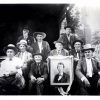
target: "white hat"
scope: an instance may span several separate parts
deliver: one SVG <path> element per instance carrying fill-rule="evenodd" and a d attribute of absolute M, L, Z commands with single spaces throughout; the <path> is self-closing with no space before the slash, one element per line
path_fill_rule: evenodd
<path fill-rule="evenodd" d="M 21 41 L 17 43 L 18 48 L 19 46 L 19 45 L 23 44 L 23 45 L 27 46 L 27 41 L 25 40 L 19 40 Z"/>
<path fill-rule="evenodd" d="M 96 49 L 90 44 L 86 44 L 85 46 L 84 44 L 83 51 L 91 50 L 94 51 Z"/>

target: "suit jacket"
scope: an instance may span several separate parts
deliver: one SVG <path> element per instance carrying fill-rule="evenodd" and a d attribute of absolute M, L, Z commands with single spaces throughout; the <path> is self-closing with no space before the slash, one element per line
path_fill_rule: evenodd
<path fill-rule="evenodd" d="M 72 55 L 73 55 L 74 58 L 77 58 L 77 53 L 75 49 L 71 49 L 73 50 L 70 50 L 69 54 Z M 82 51 L 77 52 L 79 53 L 79 58 L 80 60 L 83 56 L 83 55 Z"/>
<path fill-rule="evenodd" d="M 86 59 L 84 58 L 82 59 L 80 59 L 76 68 L 76 75 L 80 80 L 84 75 L 86 78 L 87 70 Z M 91 59 L 92 61 L 93 73 L 95 74 L 99 74 L 98 73 L 100 70 L 100 63 L 94 58 Z"/>
<path fill-rule="evenodd" d="M 46 60 L 50 52 L 50 47 L 47 41 L 43 41 L 42 43 L 42 46 L 43 50 L 42 48 L 43 61 L 47 61 Z M 35 42 L 32 46 L 33 50 L 33 54 L 36 53 L 40 53 L 39 47 L 37 42 Z"/>
<path fill-rule="evenodd" d="M 56 74 L 54 78 L 54 83 L 67 83 L 69 79 L 69 75 L 65 73 L 64 72 L 62 77 L 58 82 L 59 74 Z"/>
<path fill-rule="evenodd" d="M 37 78 L 40 77 L 44 77 L 42 78 L 47 79 L 48 73 L 47 64 L 43 62 L 41 62 L 39 66 L 35 63 L 37 62 L 33 62 L 31 65 L 30 72 L 29 73 L 30 77 L 32 75 Z"/>
<path fill-rule="evenodd" d="M 78 38 L 74 35 L 70 35 L 70 40 L 69 42 L 68 38 L 66 34 L 62 34 L 64 35 L 60 35 L 62 36 L 58 39 L 64 43 L 64 48 L 68 50 L 72 49 L 73 42 Z"/>
<path fill-rule="evenodd" d="M 35 40 L 32 36 L 28 36 L 27 40 L 26 40 L 28 45 L 31 46 L 35 41 Z M 17 41 L 18 42 L 23 39 L 25 38 L 22 36 L 20 36 Z"/>
<path fill-rule="evenodd" d="M 65 49 L 62 50 L 60 55 L 67 56 L 69 55 L 69 52 Z M 50 52 L 50 56 L 58 55 L 57 52 L 57 50 L 55 49 Z"/>

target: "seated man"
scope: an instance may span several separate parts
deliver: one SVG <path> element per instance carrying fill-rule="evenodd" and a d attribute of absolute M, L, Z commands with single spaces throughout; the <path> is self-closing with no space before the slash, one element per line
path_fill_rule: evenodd
<path fill-rule="evenodd" d="M 54 42 L 56 49 L 55 49 L 50 52 L 50 56 L 58 56 L 56 55 L 68 56 L 69 54 L 69 52 L 65 49 L 63 47 L 63 42 L 59 40 L 58 40 Z"/>
<path fill-rule="evenodd" d="M 33 55 L 35 57 L 33 57 L 35 61 L 31 64 L 30 72 L 29 75 L 30 79 L 29 86 L 29 92 L 32 94 L 42 95 L 43 93 L 44 84 L 43 84 L 46 79 L 47 79 L 48 73 L 47 64 L 43 62 L 42 57 L 43 57 L 42 54 L 38 53 Z"/>
<path fill-rule="evenodd" d="M 80 93 L 82 95 L 94 95 L 98 94 L 98 93 L 100 90 L 98 89 L 100 86 L 100 65 L 98 61 L 94 58 L 93 57 L 93 53 L 95 49 L 90 45 L 92 44 L 86 44 L 85 46 L 84 44 L 83 52 L 85 56 L 84 58 L 80 59 L 76 68 L 76 76 L 77 76 L 80 88 L 79 94 Z"/>
<path fill-rule="evenodd" d="M 62 63 L 58 63 L 57 68 L 58 72 L 59 73 L 55 75 L 54 79 L 54 83 L 67 83 L 69 80 L 69 75 L 64 72 L 64 64 Z"/>
<path fill-rule="evenodd" d="M 19 91 L 19 87 L 20 88 L 24 85 L 23 81 L 24 83 L 24 79 L 22 77 L 22 72 L 21 68 L 22 64 L 20 59 L 16 57 L 15 58 L 15 53 L 17 49 L 16 48 L 13 44 L 9 44 L 8 46 L 4 48 L 4 52 L 5 51 L 7 56 L 6 59 L 1 62 L 0 67 L 0 93 L 3 94 L 2 91 L 3 89 L 9 91 L 10 94 L 11 90 L 15 88 L 17 92 L 17 88 Z M 13 95 L 13 92 L 12 93 Z"/>

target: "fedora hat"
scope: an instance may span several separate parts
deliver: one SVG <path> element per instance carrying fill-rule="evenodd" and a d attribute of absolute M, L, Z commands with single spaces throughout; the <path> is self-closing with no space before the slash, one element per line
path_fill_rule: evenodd
<path fill-rule="evenodd" d="M 3 48 L 5 49 L 3 49 L 5 53 L 7 53 L 5 52 L 9 49 L 13 49 L 16 53 L 17 51 L 17 49 L 14 44 L 9 44 L 5 47 Z"/>
<path fill-rule="evenodd" d="M 58 43 L 61 43 L 63 45 L 64 44 L 63 41 L 58 40 L 53 42 L 54 44 Z"/>
<path fill-rule="evenodd" d="M 27 41 L 25 40 L 20 40 L 17 44 L 18 48 L 19 46 L 19 45 L 23 44 L 23 45 L 27 46 Z"/>
<path fill-rule="evenodd" d="M 82 52 L 83 50 L 83 52 L 88 50 L 92 50 L 94 53 L 95 48 L 92 48 L 94 47 L 90 44 L 85 44 L 87 45 L 84 45 Z"/>
<path fill-rule="evenodd" d="M 44 56 L 40 53 L 35 53 L 34 52 L 33 57 L 37 55 L 41 55 L 42 57 Z"/>
<path fill-rule="evenodd" d="M 83 41 L 78 39 L 73 42 L 73 47 L 76 42 L 80 42 L 81 44 L 82 45 L 83 45 Z"/>
<path fill-rule="evenodd" d="M 46 36 L 47 35 L 43 32 L 34 32 L 33 35 L 35 39 L 38 34 L 43 36 L 43 40 Z"/>

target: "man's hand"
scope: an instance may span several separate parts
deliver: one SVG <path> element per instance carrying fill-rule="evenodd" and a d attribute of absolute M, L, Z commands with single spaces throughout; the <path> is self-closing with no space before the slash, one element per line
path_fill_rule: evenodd
<path fill-rule="evenodd" d="M 45 79 L 40 77 L 38 78 L 37 79 L 37 84 L 41 84 L 44 80 Z"/>
<path fill-rule="evenodd" d="M 31 76 L 31 81 L 32 83 L 36 82 L 37 79 L 33 76 Z"/>
<path fill-rule="evenodd" d="M 83 83 L 84 83 L 86 87 L 90 87 L 90 83 L 86 77 L 83 81 Z"/>

